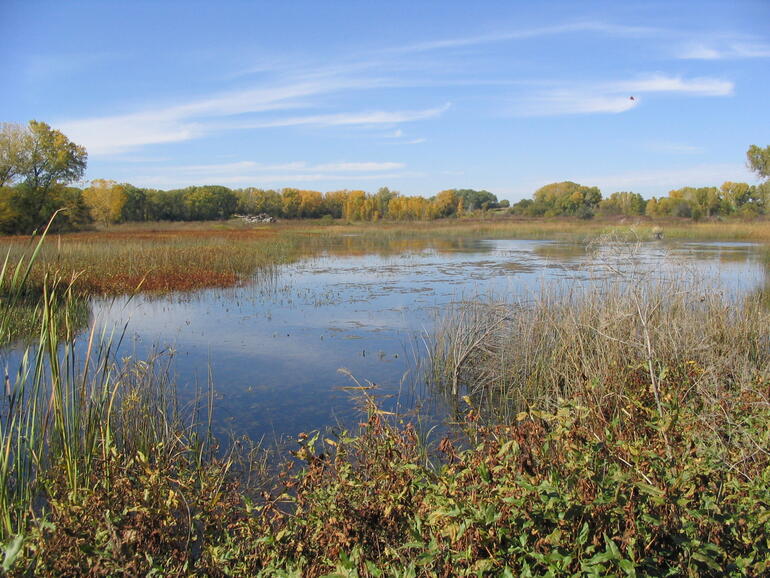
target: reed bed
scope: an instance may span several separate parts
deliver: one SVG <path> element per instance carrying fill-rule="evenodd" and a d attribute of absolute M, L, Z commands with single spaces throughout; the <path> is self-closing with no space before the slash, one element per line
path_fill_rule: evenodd
<path fill-rule="evenodd" d="M 408 248 L 426 247 L 456 249 L 469 239 L 488 238 L 567 239 L 587 242 L 602 235 L 629 232 L 640 241 L 652 240 L 661 235 L 664 239 L 770 241 L 770 223 L 763 221 L 750 222 L 696 223 L 681 220 L 611 219 L 584 221 L 573 219 L 528 219 L 498 215 L 482 218 L 449 219 L 429 222 L 323 223 L 316 221 L 290 221 L 275 225 L 253 227 L 237 221 L 218 223 L 147 223 L 119 225 L 105 230 L 58 235 L 42 248 L 29 280 L 40 287 L 45 276 L 54 272 L 73 281 L 73 290 L 80 295 L 129 295 L 137 290 L 159 293 L 238 285 L 263 271 L 268 273 L 277 265 L 322 252 L 337 254 L 393 253 Z M 0 244 L 10 250 L 12 264 L 29 246 L 30 242 L 24 237 L 3 237 Z"/>
<path fill-rule="evenodd" d="M 516 300 L 488 298 L 461 302 L 444 315 L 429 343 L 433 381 L 437 390 L 453 399 L 466 394 L 479 407 L 490 408 L 492 420 L 510 422 L 522 411 L 536 410 L 553 411 L 567 399 L 592 408 L 601 408 L 605 423 L 622 418 L 628 399 L 647 395 L 661 414 L 666 404 L 697 405 L 704 429 L 718 439 L 730 406 L 747 396 L 764 405 L 770 403 L 763 389 L 770 379 L 770 313 L 761 294 L 738 298 L 677 262 L 654 270 L 638 262 L 638 245 L 617 242 L 617 237 L 601 240 L 591 279 L 582 283 L 558 284 L 545 287 L 537 294 Z"/>
<path fill-rule="evenodd" d="M 3 572 L 36 573 L 29 569 L 42 545 L 25 550 L 32 538 L 52 528 L 48 520 L 67 517 L 89 526 L 95 520 L 79 517 L 79 505 L 90 499 L 96 487 L 104 491 L 125 489 L 127 471 L 138 468 L 138 474 L 172 477 L 183 467 L 188 480 L 173 484 L 173 496 L 184 501 L 186 493 L 196 494 L 191 503 L 213 498 L 205 492 L 197 494 L 203 484 L 215 491 L 232 462 L 230 456 L 217 456 L 210 423 L 213 390 L 180 408 L 165 356 L 142 361 L 114 358 L 125 328 L 97 333 L 94 324 L 79 347 L 74 335 L 81 330 L 80 320 L 72 317 L 73 285 L 54 275 L 45 277 L 33 314 L 28 321 L 37 327 L 35 341 L 5 351 L 6 363 L 0 411 L 0 546 L 4 554 L 1 561 Z M 44 253 L 42 236 L 27 255 L 23 255 L 11 266 L 9 256 L 0 272 L 3 299 L 0 305 L 0 345 L 7 348 L 14 336 L 19 303 L 27 303 L 37 287 L 30 281 L 35 262 Z M 65 561 L 53 574 L 89 572 L 87 567 L 77 571 Z M 42 555 L 55 564 L 57 544 Z M 72 543 L 75 548 L 88 547 L 76 539 Z M 17 558 L 26 556 L 26 564 L 16 565 Z M 104 503 L 104 516 L 114 504 Z M 8 368 L 8 359 L 15 361 L 13 369 Z"/>
<path fill-rule="evenodd" d="M 297 251 L 296 244 L 291 239 L 277 238 L 264 231 L 218 231 L 173 230 L 169 231 L 143 231 L 132 233 L 86 233 L 63 236 L 52 239 L 41 248 L 29 276 L 29 283 L 39 288 L 45 278 L 53 272 L 71 280 L 72 290 L 76 295 L 113 295 L 130 294 L 139 290 L 158 293 L 173 291 L 188 291 L 205 288 L 233 286 L 261 273 L 270 274 L 276 265 L 294 259 Z M 17 259 L 27 248 L 17 239 L 10 243 L 11 260 Z"/>

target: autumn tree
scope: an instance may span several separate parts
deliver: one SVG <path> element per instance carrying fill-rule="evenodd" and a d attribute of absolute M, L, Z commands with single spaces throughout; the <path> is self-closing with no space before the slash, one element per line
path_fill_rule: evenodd
<path fill-rule="evenodd" d="M 87 188 L 83 191 L 83 196 L 93 219 L 106 225 L 120 221 L 121 219 L 123 208 L 127 200 L 127 195 L 126 191 L 127 185 L 119 184 L 112 180 L 96 179 L 91 182 L 91 186 Z"/>
<path fill-rule="evenodd" d="M 347 199 L 348 191 L 344 190 L 340 190 L 338 191 L 333 191 L 325 193 L 324 198 L 324 213 L 330 215 L 334 218 L 343 218 L 345 204 Z"/>
<path fill-rule="evenodd" d="M 320 192 L 311 190 L 301 190 L 299 193 L 299 197 L 298 216 L 301 218 L 315 218 L 320 216 L 323 208 L 323 197 Z"/>
<path fill-rule="evenodd" d="M 590 187 L 569 181 L 547 184 L 534 192 L 531 208 L 533 213 L 547 216 L 572 215 L 583 217 L 588 217 L 592 216 L 602 198 L 600 190 L 596 187 Z"/>
<path fill-rule="evenodd" d="M 442 191 L 435 196 L 432 201 L 434 216 L 438 218 L 453 216 L 457 213 L 458 206 L 461 202 L 460 198 L 456 193 L 454 189 L 451 189 Z"/>

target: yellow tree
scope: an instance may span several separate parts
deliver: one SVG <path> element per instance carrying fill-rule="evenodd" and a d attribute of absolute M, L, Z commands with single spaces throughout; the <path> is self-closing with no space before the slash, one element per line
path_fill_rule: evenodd
<path fill-rule="evenodd" d="M 364 206 L 366 198 L 366 194 L 365 191 L 359 190 L 349 191 L 344 208 L 344 218 L 351 221 L 356 220 L 362 220 L 364 217 Z"/>
<path fill-rule="evenodd" d="M 309 218 L 318 217 L 321 211 L 323 204 L 323 197 L 320 192 L 311 190 L 301 190 L 299 193 L 299 202 L 298 213 L 301 218 Z"/>
<path fill-rule="evenodd" d="M 126 185 L 117 183 L 111 180 L 97 179 L 91 182 L 91 186 L 87 188 L 83 192 L 83 197 L 87 205 L 94 220 L 107 224 L 118 222 L 127 199 Z"/>

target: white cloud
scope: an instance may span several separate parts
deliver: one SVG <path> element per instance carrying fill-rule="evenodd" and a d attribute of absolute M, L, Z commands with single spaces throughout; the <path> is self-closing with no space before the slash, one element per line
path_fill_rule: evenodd
<path fill-rule="evenodd" d="M 322 115 L 315 115 L 281 118 L 268 121 L 244 124 L 241 128 L 263 128 L 307 125 L 314 126 L 365 125 L 378 124 L 392 124 L 417 121 L 438 117 L 449 109 L 451 105 L 448 103 L 443 106 L 429 109 L 406 111 L 372 111 L 356 113 L 342 113 Z"/>
<path fill-rule="evenodd" d="M 347 90 L 362 90 L 382 85 L 382 80 L 364 78 L 353 80 L 316 74 L 315 79 L 277 85 L 223 93 L 171 106 L 160 107 L 127 114 L 71 120 L 54 124 L 75 142 L 86 147 L 91 155 L 106 155 L 118 153 L 148 145 L 184 141 L 201 137 L 212 132 L 256 128 L 298 126 L 302 125 L 325 126 L 368 124 L 390 124 L 423 120 L 439 116 L 449 108 L 450 104 L 425 110 L 349 112 L 319 115 L 309 115 L 280 118 L 253 118 L 265 113 L 313 106 L 304 100 L 315 96 Z"/>
<path fill-rule="evenodd" d="M 720 45 L 713 43 L 694 42 L 683 45 L 676 53 L 676 57 L 682 59 L 708 60 L 737 59 L 770 58 L 770 45 L 762 43 L 732 42 L 724 43 Z"/>
<path fill-rule="evenodd" d="M 640 93 L 683 93 L 701 96 L 725 96 L 733 94 L 734 86 L 733 82 L 712 78 L 693 78 L 688 80 L 678 76 L 670 76 L 658 74 L 636 80 L 620 82 L 606 87 L 613 92 Z"/>
<path fill-rule="evenodd" d="M 629 110 L 636 105 L 636 101 L 631 99 L 627 96 L 590 94 L 579 90 L 557 90 L 541 94 L 533 99 L 526 102 L 518 110 L 518 114 L 525 116 L 552 116 L 576 114 L 595 114 L 600 113 L 615 114 Z"/>
<path fill-rule="evenodd" d="M 701 78 L 685 79 L 679 76 L 670 76 L 657 74 L 632 80 L 607 83 L 598 83 L 592 86 L 578 86 L 548 90 L 521 101 L 514 107 L 514 113 L 521 116 L 552 116 L 576 114 L 615 114 L 627 111 L 638 105 L 641 100 L 637 94 L 686 94 L 696 96 L 727 96 L 733 94 L 734 86 L 732 82 L 713 78 Z"/>
<path fill-rule="evenodd" d="M 519 40 L 573 33 L 586 32 L 595 32 L 612 36 L 633 37 L 639 37 L 655 35 L 659 33 L 658 29 L 646 27 L 618 25 L 601 22 L 582 21 L 551 26 L 518 29 L 479 35 L 422 42 L 392 49 L 388 52 L 421 52 L 503 42 L 514 40 Z"/>
<path fill-rule="evenodd" d="M 698 154 L 704 152 L 704 147 L 672 142 L 649 142 L 644 145 L 644 148 L 651 151 L 669 154 Z"/>
<path fill-rule="evenodd" d="M 338 162 L 318 164 L 309 164 L 303 161 L 299 161 L 277 164 L 264 164 L 251 161 L 238 161 L 229 163 L 176 166 L 166 166 L 148 174 L 136 177 L 133 182 L 141 186 L 151 186 L 172 187 L 210 183 L 250 186 L 261 186 L 265 184 L 279 183 L 283 186 L 289 186 L 295 183 L 368 180 L 403 177 L 398 171 L 405 169 L 405 164 L 397 162 Z"/>

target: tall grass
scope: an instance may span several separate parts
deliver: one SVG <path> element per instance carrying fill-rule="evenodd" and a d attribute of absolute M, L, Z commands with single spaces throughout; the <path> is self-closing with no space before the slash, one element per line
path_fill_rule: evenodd
<path fill-rule="evenodd" d="M 564 399 L 580 399 L 589 406 L 617 407 L 630 388 L 646 388 L 660 408 L 664 397 L 698 398 L 714 412 L 727 394 L 766 380 L 770 374 L 770 313 L 758 295 L 742 298 L 730 296 L 728 290 L 689 272 L 682 263 L 653 270 L 639 264 L 636 246 L 609 243 L 613 247 L 623 247 L 624 254 L 604 255 L 597 261 L 590 281 L 545 287 L 539 293 L 514 301 L 507 299 L 485 299 L 462 302 L 444 315 L 430 344 L 434 379 L 439 387 L 453 396 L 468 394 L 480 403 L 486 400 L 499 410 L 504 408 L 512 415 L 529 408 L 553 409 Z"/>
<path fill-rule="evenodd" d="M 69 305 L 74 300 L 72 283 L 53 275 L 45 275 L 35 318 L 38 330 L 34 342 L 5 355 L 18 360 L 18 369 L 4 376 L 4 393 L 0 408 L 0 543 L 14 536 L 19 541 L 34 520 L 45 520 L 51 483 L 64 488 L 68 500 L 74 503 L 88 490 L 88 481 L 108 463 L 121 456 L 127 460 L 139 455 L 151 460 L 160 460 L 190 453 L 200 462 L 210 457 L 211 445 L 210 431 L 199 427 L 196 410 L 182 411 L 177 406 L 173 384 L 157 360 L 117 362 L 114 357 L 126 328 L 97 331 L 94 323 L 83 342 L 75 340 L 76 330 Z M 7 257 L 0 275 L 4 312 L 10 310 L 29 293 L 30 273 L 42 251 L 45 233 L 33 247 L 29 255 L 23 255 L 11 266 Z M 0 319 L 0 333 L 6 346 L 10 336 L 11 316 L 4 313 Z"/>

